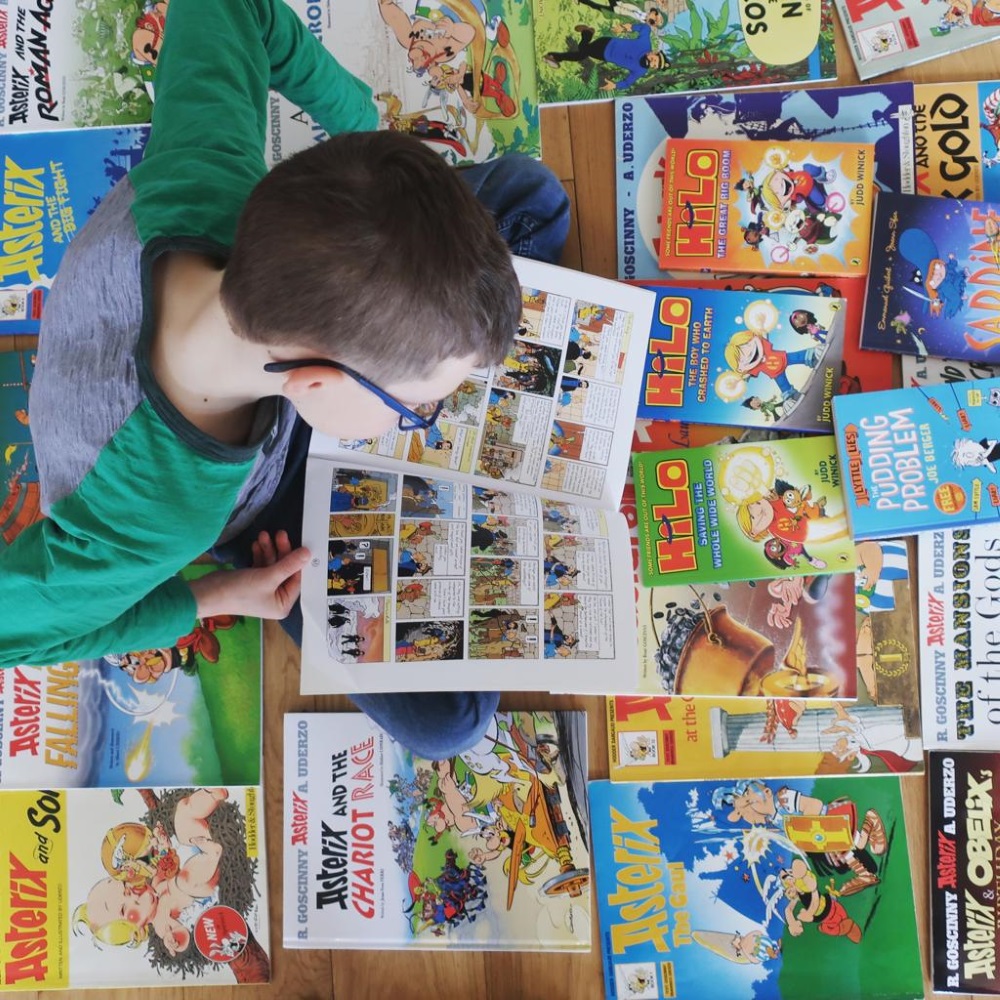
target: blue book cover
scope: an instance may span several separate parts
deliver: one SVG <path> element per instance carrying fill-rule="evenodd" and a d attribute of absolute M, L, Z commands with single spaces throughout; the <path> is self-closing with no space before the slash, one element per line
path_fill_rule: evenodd
<path fill-rule="evenodd" d="M 114 184 L 141 159 L 149 133 L 149 126 L 119 126 L 113 127 L 29 133 L 3 133 L 0 144 L 3 155 L 4 196 L 3 225 L 0 234 L 0 334 L 37 334 L 46 296 L 68 245 Z"/>
<path fill-rule="evenodd" d="M 647 351 L 638 414 L 640 418 L 823 432 L 832 429 L 831 398 L 840 389 L 846 307 L 843 299 L 802 294 L 656 287 L 657 305 Z"/>
<path fill-rule="evenodd" d="M 969 382 L 920 385 L 835 399 L 833 405 L 838 450 L 844 485 L 846 507 L 856 541 L 997 522 L 1000 518 L 1000 481 L 996 472 L 1000 457 L 1000 377 Z"/>
<path fill-rule="evenodd" d="M 912 195 L 878 195 L 873 220 L 870 270 L 862 326 L 861 347 L 904 354 L 970 359 L 988 363 L 1000 362 L 1000 214 L 1000 202 L 931 198 Z"/>
<path fill-rule="evenodd" d="M 905 82 L 875 86 L 802 90 L 771 90 L 621 98 L 616 101 L 616 177 L 619 278 L 648 279 L 662 275 L 658 265 L 665 144 L 668 138 L 740 138 L 783 141 L 806 140 L 873 144 L 875 148 L 875 182 L 881 190 L 913 191 L 913 85 Z"/>
<path fill-rule="evenodd" d="M 753 779 L 643 783 L 590 782 L 591 827 L 606 997 L 617 1000 L 672 997 L 681 1000 L 802 1000 L 841 1000 L 846 997 L 911 998 L 924 995 L 899 779 L 886 776 L 841 776 L 778 781 Z"/>

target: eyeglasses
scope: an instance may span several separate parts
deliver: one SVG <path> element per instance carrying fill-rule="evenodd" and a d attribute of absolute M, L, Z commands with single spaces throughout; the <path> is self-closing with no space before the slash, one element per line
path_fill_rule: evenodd
<path fill-rule="evenodd" d="M 264 365 L 264 371 L 270 373 L 283 373 L 305 367 L 328 367 L 342 372 L 379 398 L 388 407 L 400 415 L 397 424 L 399 430 L 405 431 L 431 428 L 436 422 L 444 404 L 444 399 L 434 404 L 427 404 L 430 413 L 422 413 L 407 406 L 359 373 L 348 366 L 332 360 L 319 358 L 268 363 Z"/>

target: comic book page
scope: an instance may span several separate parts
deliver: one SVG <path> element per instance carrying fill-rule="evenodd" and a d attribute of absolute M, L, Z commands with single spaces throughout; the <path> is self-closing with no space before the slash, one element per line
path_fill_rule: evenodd
<path fill-rule="evenodd" d="M 422 475 L 409 475 L 309 459 L 302 539 L 313 555 L 302 576 L 303 638 L 302 693 L 500 688 L 589 691 L 632 689 L 635 667 L 635 625 L 626 525 L 619 513 Z"/>
<path fill-rule="evenodd" d="M 383 128 L 416 136 L 451 164 L 469 165 L 515 151 L 538 157 L 541 151 L 531 11 L 529 0 L 408 0 L 360 3 L 355 0 L 287 0 L 309 28 L 345 68 L 372 88 Z M 280 159 L 326 136 L 301 110 L 283 98 L 272 94 L 270 133 L 280 144 Z"/>
<path fill-rule="evenodd" d="M 825 142 L 861 142 L 875 145 L 875 184 L 884 191 L 913 192 L 913 85 L 907 82 L 846 88 L 744 91 L 678 96 L 665 95 L 625 98 L 615 101 L 616 147 L 616 191 L 619 277 L 627 279 L 658 278 L 666 141 L 671 138 L 752 139 L 782 142 L 792 139 Z"/>
<path fill-rule="evenodd" d="M 618 783 L 591 781 L 590 809 L 606 996 L 616 998 L 672 998 L 700 1000 L 708 995 L 735 1000 L 842 1000 L 847 996 L 903 1000 L 924 995 L 900 781 L 891 777 L 841 776 L 770 780 L 754 779 Z"/>
<path fill-rule="evenodd" d="M 727 0 L 701 0 L 696 4 L 682 0 L 638 0 L 634 2 L 587 2 L 585 12 L 575 0 L 533 0 L 540 99 L 542 103 L 582 102 L 624 95 L 766 86 L 826 79 L 836 77 L 832 0 L 784 7 L 729 4 Z"/>
<path fill-rule="evenodd" d="M 286 948 L 526 950 L 589 952 L 591 945 L 591 877 L 588 847 L 586 713 L 569 711 L 497 712 L 479 743 L 459 756 L 432 761 L 413 754 L 360 713 L 285 715 L 284 921 L 283 943 Z"/>
<path fill-rule="evenodd" d="M 597 277 L 516 257 L 514 263 L 522 285 L 523 314 L 512 346 L 499 366 L 474 371 L 445 401 L 440 416 L 430 430 L 398 431 L 395 427 L 380 438 L 349 442 L 314 435 L 310 453 L 385 469 L 407 468 L 417 474 L 511 491 L 527 490 L 556 500 L 616 508 L 628 468 L 628 442 L 632 434 L 655 298 L 652 292 Z"/>
<path fill-rule="evenodd" d="M 267 884 L 262 789 L 232 785 L 225 787 L 157 787 L 0 792 L 7 860 L 0 876 L 0 924 L 9 929 L 0 945 L 0 970 L 3 990 L 257 984 L 270 981 Z"/>
<path fill-rule="evenodd" d="M 666 143 L 659 264 L 662 269 L 758 271 L 764 269 L 782 273 L 826 275 L 866 274 L 868 267 L 874 169 L 874 146 L 831 142 L 671 139 Z"/>

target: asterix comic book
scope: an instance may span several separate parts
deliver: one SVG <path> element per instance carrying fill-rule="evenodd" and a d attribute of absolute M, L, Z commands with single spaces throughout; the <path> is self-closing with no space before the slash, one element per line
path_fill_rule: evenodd
<path fill-rule="evenodd" d="M 5 135 L 3 173 L 6 196 L 3 237 L 0 247 L 0 334 L 37 334 L 43 307 L 54 276 L 69 243 L 116 181 L 141 159 L 149 129 L 143 126 L 82 129 L 36 134 Z"/>
<path fill-rule="evenodd" d="M 670 139 L 666 146 L 663 189 L 662 227 L 659 264 L 663 269 L 757 271 L 840 275 L 867 273 L 873 192 L 874 146 L 863 144 L 694 139 Z"/>
<path fill-rule="evenodd" d="M 859 77 L 865 80 L 976 45 L 983 44 L 1000 37 L 1000 5 L 994 0 L 930 0 L 917 4 L 891 0 L 836 0 L 837 9 Z"/>
<path fill-rule="evenodd" d="M 4 991 L 63 989 L 260 984 L 270 981 L 267 880 L 262 791 L 259 786 L 212 786 L 150 787 L 135 788 L 1 791 L 7 861 L 0 884 L 3 902 L 0 917 L 8 929 L 0 946 L 0 972 Z"/>
<path fill-rule="evenodd" d="M 654 586 L 816 576 L 854 568 L 854 554 L 844 507 L 835 439 L 831 436 L 810 436 L 799 439 L 749 441 L 672 451 L 636 453 L 633 458 L 640 554 L 639 576 L 644 586 Z"/>
<path fill-rule="evenodd" d="M 961 199 L 1000 200 L 1000 170 L 992 169 L 1000 166 L 1000 80 L 945 83 L 924 83 L 914 85 L 914 128 L 916 193 Z"/>
<path fill-rule="evenodd" d="M 715 272 L 710 274 L 677 272 L 675 276 L 642 283 L 644 287 L 658 289 L 662 287 L 683 289 L 722 288 L 729 290 L 810 294 L 823 298 L 835 298 L 843 301 L 842 366 L 838 376 L 835 395 L 893 388 L 897 384 L 892 357 L 883 352 L 864 350 L 859 346 L 867 276 L 843 276 L 833 279 L 795 275 L 774 276 L 725 272 Z"/>
<path fill-rule="evenodd" d="M 996 784 L 1000 755 L 994 750 L 968 748 L 956 751 L 934 750 L 928 754 L 928 787 L 930 887 L 930 963 L 933 992 L 984 995 L 1000 995 L 1000 977 L 997 970 L 996 930 L 999 918 L 996 888 L 994 833 L 1000 820 Z"/>
<path fill-rule="evenodd" d="M 630 3 L 607 0 L 533 0 L 535 44 L 541 103 L 581 102 L 630 94 L 701 91 L 815 81 L 836 77 L 832 4 L 829 0 L 806 4 L 736 4 L 726 0 L 640 0 Z"/>
<path fill-rule="evenodd" d="M 1000 588 L 1000 543 L 992 526 L 925 532 L 917 537 L 919 575 L 920 653 L 924 703 L 926 707 L 925 741 L 928 746 L 958 750 L 989 750 L 995 748 L 1000 727 L 1000 689 L 993 686 L 1000 678 L 994 670 L 1000 662 L 1000 632 L 996 630 L 994 593 Z"/>
<path fill-rule="evenodd" d="M 989 363 L 1000 361 L 1000 298 L 995 290 L 1000 281 L 1000 203 L 915 196 L 879 195 L 872 230 L 872 255 L 862 328 L 862 347 L 904 354 L 961 358 Z"/>
<path fill-rule="evenodd" d="M 437 949 L 588 952 L 591 946 L 591 885 L 587 799 L 586 713 L 569 711 L 497 712 L 479 743 L 455 757 L 431 761 L 412 754 L 360 713 L 285 715 L 285 804 L 282 846 L 284 861 L 284 946 L 288 948 Z"/>
<path fill-rule="evenodd" d="M 17 666 L 0 674 L 0 784 L 9 788 L 56 787 L 119 787 L 148 783 L 259 783 L 261 772 L 261 624 L 259 619 L 224 615 L 198 620 L 192 630 L 169 647 L 108 655 L 98 660 L 69 661 L 42 667 Z M 190 579 L 215 569 L 212 564 L 187 567 L 182 574 Z"/>
<path fill-rule="evenodd" d="M 514 151 L 540 156 L 540 138 L 531 6 L 529 0 L 347 0 L 290 0 L 290 4 L 342 66 L 371 86 L 380 115 L 380 127 L 413 135 L 455 165 L 482 162 Z M 273 97 L 284 156 L 325 136 L 304 114 L 282 98 Z"/>
<path fill-rule="evenodd" d="M 749 779 L 639 783 L 590 782 L 590 799 L 596 885 L 606 996 L 618 1000 L 667 997 L 721 1000 L 773 1000 L 808 997 L 818 1000 L 842 1000 L 845 996 L 905 1000 L 924 995 L 899 779 L 847 776 L 774 780 Z"/>
<path fill-rule="evenodd" d="M 834 400 L 834 415 L 849 518 L 856 539 L 889 537 L 897 534 L 995 524 L 1000 518 L 1000 484 L 995 463 L 1000 459 L 1000 442 L 997 438 L 1000 378 L 968 382 L 950 382 L 943 385 L 912 386 L 856 397 L 840 397 Z"/>
<path fill-rule="evenodd" d="M 34 351 L 7 351 L 0 353 L 0 448 L 2 455 L 0 470 L 3 480 L 3 488 L 0 492 L 0 549 L 10 544 L 23 529 L 41 517 L 41 495 L 29 425 L 28 394 L 34 367 Z"/>
<path fill-rule="evenodd" d="M 842 88 L 748 91 L 677 96 L 626 97 L 615 101 L 618 276 L 627 279 L 658 278 L 666 141 L 671 138 L 744 139 L 784 142 L 795 139 L 813 142 L 861 142 L 875 145 L 874 182 L 882 190 L 908 192 L 913 189 L 913 86 L 910 82 Z"/>
<path fill-rule="evenodd" d="M 657 288 L 657 308 L 648 344 L 643 387 L 637 411 L 640 419 L 675 419 L 682 413 L 688 421 L 828 433 L 832 426 L 831 397 L 842 390 L 846 303 L 840 298 L 778 292 L 770 293 L 727 290 L 718 283 L 708 288 Z M 784 360 L 782 364 L 769 365 L 769 354 Z"/>

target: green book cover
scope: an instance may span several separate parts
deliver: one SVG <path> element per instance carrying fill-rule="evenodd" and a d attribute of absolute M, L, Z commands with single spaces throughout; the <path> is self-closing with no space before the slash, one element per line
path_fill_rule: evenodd
<path fill-rule="evenodd" d="M 704 583 L 784 577 L 810 577 L 855 568 L 854 553 L 844 505 L 835 440 L 831 435 L 788 440 L 753 441 L 683 450 L 638 453 L 633 458 L 640 546 L 640 576 L 644 585 Z"/>

